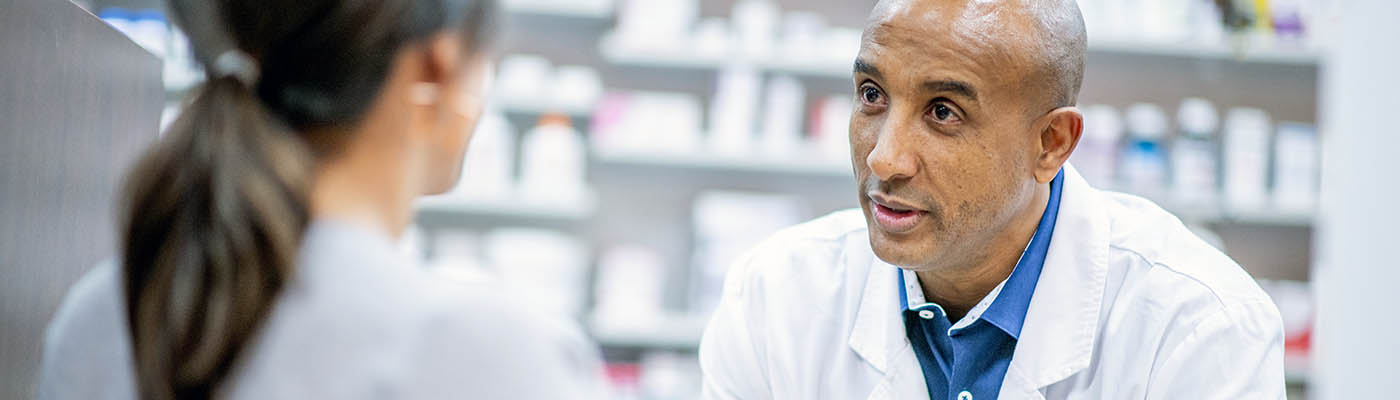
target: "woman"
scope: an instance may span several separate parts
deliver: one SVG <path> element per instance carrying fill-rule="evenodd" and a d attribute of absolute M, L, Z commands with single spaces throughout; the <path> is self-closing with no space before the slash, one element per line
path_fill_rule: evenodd
<path fill-rule="evenodd" d="M 120 264 L 100 267 L 74 287 L 49 331 L 39 385 L 39 398 L 200 398 L 295 399 L 406 398 L 545 399 L 596 397 L 599 388 L 597 356 L 578 332 L 507 302 L 488 285 L 464 286 L 437 281 L 398 254 L 393 243 L 411 219 L 414 197 L 447 191 L 456 179 L 471 131 L 478 117 L 487 62 L 484 50 L 491 5 L 487 0 L 172 0 L 170 5 L 210 70 L 210 78 L 177 122 L 128 176 Z"/>

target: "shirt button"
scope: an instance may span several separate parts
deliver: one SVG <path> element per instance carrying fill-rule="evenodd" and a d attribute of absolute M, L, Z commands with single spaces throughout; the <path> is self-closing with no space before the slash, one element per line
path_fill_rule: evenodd
<path fill-rule="evenodd" d="M 973 398 L 972 394 L 968 391 L 962 391 L 962 392 L 958 394 L 958 400 L 973 400 Z"/>
<path fill-rule="evenodd" d="M 933 311 L 929 310 L 921 310 L 918 315 L 922 318 L 927 320 L 932 319 L 935 317 L 935 313 Z"/>

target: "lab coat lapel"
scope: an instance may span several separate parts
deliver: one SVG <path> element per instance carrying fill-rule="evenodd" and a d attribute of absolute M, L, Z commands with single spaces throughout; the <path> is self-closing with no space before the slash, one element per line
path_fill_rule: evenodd
<path fill-rule="evenodd" d="M 922 374 L 911 346 L 905 335 L 898 296 L 897 283 L 899 269 L 874 257 L 872 250 L 848 252 L 851 258 L 846 262 L 859 262 L 869 265 L 865 283 L 847 344 L 858 356 L 885 377 L 879 382 L 875 382 L 866 400 L 917 398 L 928 398 Z M 862 245 L 868 247 L 868 240 Z"/>
<path fill-rule="evenodd" d="M 870 266 L 862 296 L 855 317 L 848 344 L 858 355 L 878 371 L 887 375 L 890 371 L 890 363 L 900 348 L 908 346 L 908 342 L 904 335 L 902 321 L 900 321 L 896 284 L 898 269 L 883 262 L 872 256 L 868 262 Z"/>
<path fill-rule="evenodd" d="M 1066 165 L 1059 214 L 1048 252 L 1001 393 L 1003 398 L 1041 398 L 1039 390 L 1087 368 L 1090 364 L 1099 324 L 1108 266 L 1109 222 L 1107 214 L 1099 203 L 1100 194 L 1085 181 L 1072 166 Z"/>

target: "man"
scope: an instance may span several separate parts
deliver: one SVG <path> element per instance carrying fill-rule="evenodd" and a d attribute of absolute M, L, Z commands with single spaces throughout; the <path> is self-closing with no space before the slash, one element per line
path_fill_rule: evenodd
<path fill-rule="evenodd" d="M 777 234 L 740 259 L 728 277 L 724 297 L 700 347 L 706 399 L 1283 399 L 1282 322 L 1273 303 L 1237 264 L 1190 233 L 1176 218 L 1144 199 L 1092 189 L 1066 162 L 1081 136 L 1082 117 L 1074 107 L 1082 79 L 1086 46 L 1082 18 L 1073 0 L 885 0 L 876 5 L 863 36 L 861 52 L 854 64 L 855 102 L 850 132 L 860 209 L 838 213 Z"/>

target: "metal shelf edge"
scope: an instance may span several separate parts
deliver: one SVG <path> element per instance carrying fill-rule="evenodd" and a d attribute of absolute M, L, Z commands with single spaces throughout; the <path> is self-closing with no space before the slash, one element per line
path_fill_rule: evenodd
<path fill-rule="evenodd" d="M 588 219 L 595 214 L 597 206 L 596 196 L 591 193 L 577 201 L 560 204 L 537 200 L 517 201 L 505 199 L 467 199 L 447 197 L 438 197 L 419 200 L 416 205 L 416 211 L 420 219 L 425 217 L 425 214 L 433 214 L 480 215 L 498 217 L 578 221 Z"/>

